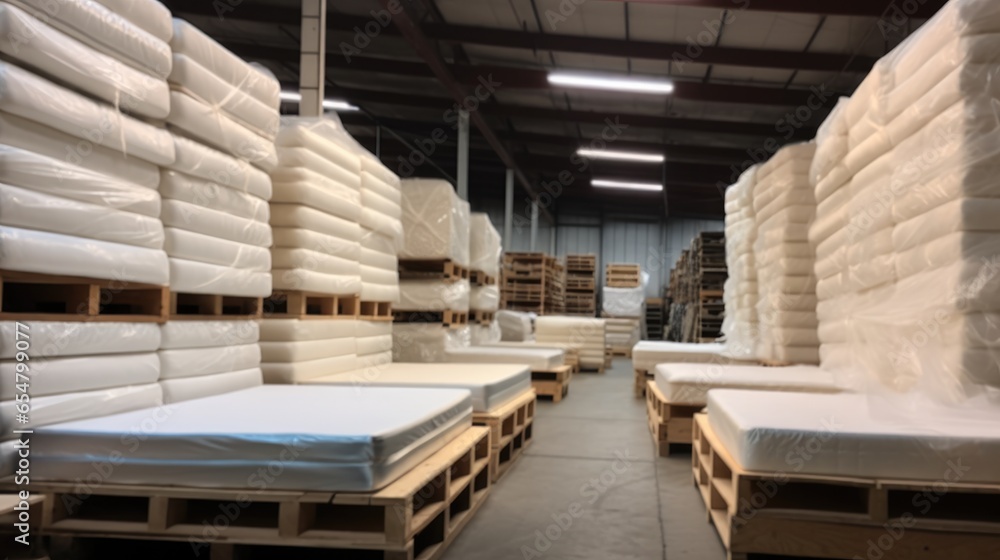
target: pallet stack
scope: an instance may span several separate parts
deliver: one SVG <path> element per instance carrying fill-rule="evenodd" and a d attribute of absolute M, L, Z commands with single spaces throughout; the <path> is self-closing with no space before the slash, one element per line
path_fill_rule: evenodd
<path fill-rule="evenodd" d="M 503 259 L 502 282 L 502 308 L 509 310 L 531 312 L 541 315 L 562 313 L 564 304 L 564 270 L 555 258 L 542 253 L 505 253 Z"/>
<path fill-rule="evenodd" d="M 565 314 L 566 275 L 566 270 L 564 264 L 554 257 L 546 257 L 545 308 L 545 314 Z"/>
<path fill-rule="evenodd" d="M 721 232 L 702 232 L 693 240 L 689 249 L 684 250 L 671 272 L 669 290 L 671 302 L 668 321 L 667 340 L 682 342 L 711 342 L 720 336 L 725 310 L 723 298 L 725 281 L 728 275 L 726 264 L 725 234 Z"/>
<path fill-rule="evenodd" d="M 570 254 L 565 257 L 566 270 L 565 293 L 565 314 L 589 317 L 594 317 L 596 313 L 596 255 L 590 254 Z"/>
<path fill-rule="evenodd" d="M 646 339 L 651 340 L 664 340 L 664 299 L 660 298 L 646 298 L 646 305 L 645 319 L 646 325 Z"/>
<path fill-rule="evenodd" d="M 641 267 L 637 264 L 614 263 L 606 265 L 604 287 L 625 288 L 641 287 Z"/>

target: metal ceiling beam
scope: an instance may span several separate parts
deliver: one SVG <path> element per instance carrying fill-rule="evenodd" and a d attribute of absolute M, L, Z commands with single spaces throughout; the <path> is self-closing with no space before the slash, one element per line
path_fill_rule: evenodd
<path fill-rule="evenodd" d="M 424 35 L 417 24 L 410 16 L 405 6 L 397 0 L 379 0 L 382 7 L 390 13 L 393 23 L 410 45 L 424 61 L 438 80 L 448 91 L 455 103 L 462 105 L 468 94 L 466 90 L 455 78 L 435 47 Z M 532 200 L 538 202 L 538 194 L 527 177 L 517 164 L 503 143 L 496 135 L 479 110 L 470 112 L 470 118 L 506 166 L 513 170 L 518 181 Z M 539 208 L 550 223 L 554 223 L 554 216 L 545 208 Z"/>
<path fill-rule="evenodd" d="M 894 0 L 841 0 L 829 1 L 807 0 L 626 0 L 663 5 L 719 9 L 795 13 L 824 15 L 880 17 L 892 13 L 891 7 L 896 6 L 903 14 L 910 17 L 925 18 L 930 17 L 945 4 L 947 0 L 927 0 L 923 3 L 915 2 L 916 6 L 912 13 L 903 12 L 903 7 Z M 620 2 L 625 0 L 611 0 Z"/>

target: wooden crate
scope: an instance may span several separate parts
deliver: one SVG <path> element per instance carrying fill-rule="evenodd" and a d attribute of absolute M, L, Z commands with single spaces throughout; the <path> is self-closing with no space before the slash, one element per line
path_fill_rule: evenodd
<path fill-rule="evenodd" d="M 524 449 L 533 439 L 533 422 L 536 406 L 536 394 L 532 389 L 498 409 L 484 413 L 473 413 L 473 424 L 482 425 L 490 428 L 492 445 L 491 458 L 493 483 L 505 474 Z"/>
<path fill-rule="evenodd" d="M 608 264 L 605 269 L 605 287 L 619 287 L 626 288 L 637 287 L 641 285 L 641 270 L 639 264 L 627 264 L 616 263 L 612 264 Z"/>
<path fill-rule="evenodd" d="M 567 272 L 588 273 L 593 276 L 596 270 L 596 255 L 592 254 L 569 254 L 565 256 Z"/>
<path fill-rule="evenodd" d="M 33 482 L 34 491 L 45 495 L 41 532 L 51 535 L 180 541 L 211 548 L 212 558 L 224 557 L 243 545 L 289 547 L 297 549 L 328 549 L 331 559 L 355 551 L 380 551 L 383 560 L 429 560 L 438 557 L 484 501 L 491 487 L 491 448 L 490 429 L 473 426 L 450 443 L 384 489 L 366 493 L 307 492 L 249 489 L 215 489 L 105 484 L 89 487 L 86 498 L 81 499 L 75 484 Z M 215 522 L 217 516 L 236 507 L 239 514 L 223 524 Z M 205 538 L 206 527 L 211 528 L 215 539 L 209 543 Z"/>
<path fill-rule="evenodd" d="M 277 290 L 269 297 L 263 300 L 263 316 L 267 318 L 283 318 L 327 320 L 334 319 L 357 319 L 360 312 L 360 299 L 358 295 L 333 295 L 324 293 L 284 290 Z"/>
<path fill-rule="evenodd" d="M 572 368 L 568 365 L 565 365 L 549 370 L 532 370 L 532 385 L 537 395 L 541 397 L 550 397 L 556 403 L 560 402 L 568 393 L 569 386 L 572 376 Z"/>
<path fill-rule="evenodd" d="M 692 427 L 692 468 L 694 479 L 708 510 L 708 518 L 715 526 L 730 558 L 746 560 L 750 554 L 772 554 L 795 557 L 852 559 L 868 555 L 871 544 L 875 542 L 882 560 L 985 558 L 1000 558 L 1000 520 L 995 513 L 1000 510 L 1000 485 L 948 483 L 947 492 L 924 515 L 914 509 L 913 500 L 937 490 L 943 482 L 928 480 L 897 480 L 806 475 L 789 472 L 755 472 L 745 470 L 722 445 L 712 430 L 706 414 L 696 414 Z M 900 539 L 892 538 L 889 548 L 877 544 L 889 537 L 888 527 L 900 527 L 900 516 L 910 514 L 911 521 Z"/>
<path fill-rule="evenodd" d="M 456 282 L 460 280 L 470 278 L 470 270 L 463 266 L 450 260 L 398 260 L 399 279 L 434 279 L 449 282 Z"/>
<path fill-rule="evenodd" d="M 697 403 L 669 403 L 656 384 L 654 379 L 648 379 L 645 393 L 646 397 L 648 423 L 656 445 L 659 456 L 665 457 L 670 455 L 672 446 L 681 446 L 686 447 L 692 443 L 692 425 L 694 416 L 704 409 L 705 405 Z"/>
<path fill-rule="evenodd" d="M 135 283 L 118 280 L 111 280 L 10 271 L 0 271 L 0 320 L 11 321 L 99 321 L 164 322 L 168 319 L 170 304 L 170 289 L 165 286 Z"/>
<path fill-rule="evenodd" d="M 392 303 L 388 302 L 382 302 L 360 301 L 358 319 L 369 321 L 393 321 Z"/>
<path fill-rule="evenodd" d="M 470 312 L 449 310 L 441 311 L 415 311 L 393 310 L 394 322 L 401 323 L 417 323 L 440 324 L 446 327 L 452 327 L 456 328 L 468 325 L 470 317 Z"/>

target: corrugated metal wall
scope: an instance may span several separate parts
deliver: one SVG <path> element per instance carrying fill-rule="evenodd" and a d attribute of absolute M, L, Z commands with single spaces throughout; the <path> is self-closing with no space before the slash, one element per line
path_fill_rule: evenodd
<path fill-rule="evenodd" d="M 598 267 L 602 272 L 604 264 L 612 262 L 639 263 L 650 276 L 647 292 L 647 297 L 661 297 L 671 269 L 683 250 L 689 247 L 692 239 L 701 231 L 724 231 L 723 220 L 666 219 L 628 218 L 605 216 L 603 224 L 600 216 L 574 215 L 560 214 L 558 228 L 552 228 L 544 220 L 540 221 L 535 251 L 551 253 L 551 234 L 555 232 L 555 255 L 560 256 L 577 253 L 598 255 Z M 510 251 L 530 251 L 530 226 L 522 220 L 515 220 Z M 473 205 L 473 211 L 486 212 L 499 232 L 503 234 L 503 204 Z"/>

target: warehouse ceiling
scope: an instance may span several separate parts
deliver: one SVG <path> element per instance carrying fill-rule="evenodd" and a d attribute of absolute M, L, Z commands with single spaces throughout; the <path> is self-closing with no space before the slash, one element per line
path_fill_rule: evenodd
<path fill-rule="evenodd" d="M 346 100 L 362 110 L 339 114 L 350 132 L 401 176 L 456 177 L 455 100 L 468 99 L 473 118 L 470 158 L 470 196 L 474 199 L 503 197 L 505 168 L 515 166 L 521 198 L 539 197 L 548 218 L 568 209 L 690 217 L 722 217 L 722 191 L 742 169 L 786 143 L 810 139 L 840 95 L 849 95 L 876 61 L 943 5 L 945 0 L 903 2 L 884 0 L 685 0 L 638 1 L 582 0 L 330 0 L 328 10 L 327 97 Z M 165 0 L 175 16 L 186 18 L 242 57 L 265 64 L 290 91 L 298 88 L 300 3 L 278 0 Z M 673 79 L 676 91 L 669 95 L 627 93 L 557 87 L 547 83 L 550 70 L 574 71 Z M 581 159 L 573 153 L 580 147 L 665 154 L 664 164 Z M 591 187 L 591 178 L 663 183 L 665 192 L 622 191 Z M 386 9 L 401 7 L 389 20 Z"/>

